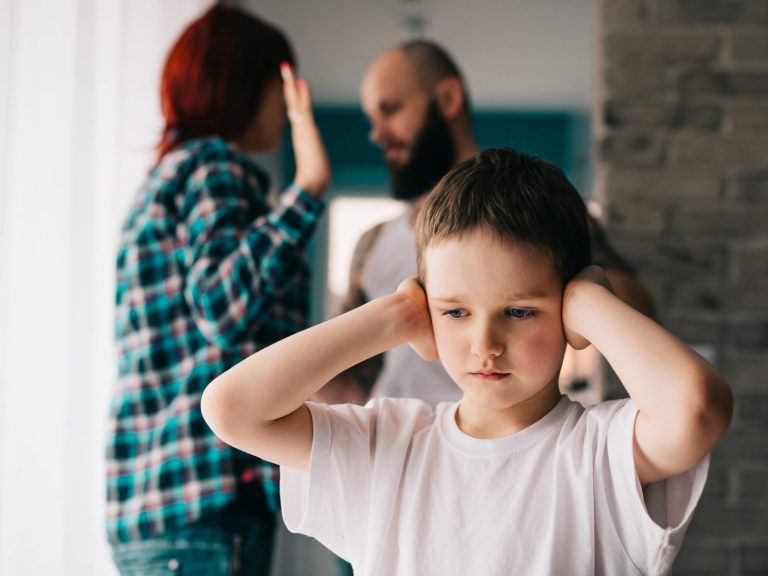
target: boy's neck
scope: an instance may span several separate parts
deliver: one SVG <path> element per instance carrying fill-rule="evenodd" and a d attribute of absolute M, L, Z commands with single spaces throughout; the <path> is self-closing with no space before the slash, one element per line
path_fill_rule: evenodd
<path fill-rule="evenodd" d="M 460 403 L 456 412 L 456 423 L 460 430 L 470 436 L 480 439 L 493 439 L 509 436 L 523 430 L 538 421 L 551 411 L 562 397 L 556 382 L 550 385 L 534 396 L 518 404 L 502 410 L 498 410 L 479 405 L 472 402 L 465 397 Z"/>

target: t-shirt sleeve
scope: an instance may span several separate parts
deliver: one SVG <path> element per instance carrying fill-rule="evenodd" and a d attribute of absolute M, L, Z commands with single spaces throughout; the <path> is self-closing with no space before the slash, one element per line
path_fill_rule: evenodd
<path fill-rule="evenodd" d="M 366 526 L 370 491 L 372 460 L 371 447 L 375 423 L 375 413 L 362 407 L 349 405 L 333 406 L 307 402 L 313 422 L 313 442 L 309 472 L 281 466 L 280 490 L 283 519 L 289 531 L 314 537 L 338 556 L 352 562 L 350 552 L 364 546 L 364 542 L 353 540 L 361 538 L 363 531 L 354 527 Z"/>
<path fill-rule="evenodd" d="M 387 532 L 396 515 L 396 502 L 408 456 L 415 435 L 434 421 L 434 415 L 430 407 L 422 401 L 411 399 L 373 399 L 366 406 L 307 403 L 313 422 L 313 444 L 308 473 L 281 466 L 281 500 L 285 524 L 289 530 L 315 538 L 338 556 L 347 560 L 358 570 L 368 564 L 377 565 L 380 559 L 372 556 Z"/>
<path fill-rule="evenodd" d="M 612 413 L 607 422 L 607 434 L 604 458 L 598 460 L 602 465 L 601 475 L 605 494 L 605 512 L 632 562 L 645 574 L 665 574 L 670 568 L 680 548 L 684 535 L 705 485 L 709 464 L 709 454 L 691 469 L 666 480 L 650 484 L 643 489 L 638 478 L 634 460 L 634 427 L 638 410 L 634 402 L 628 400 L 615 402 L 609 409 Z"/>

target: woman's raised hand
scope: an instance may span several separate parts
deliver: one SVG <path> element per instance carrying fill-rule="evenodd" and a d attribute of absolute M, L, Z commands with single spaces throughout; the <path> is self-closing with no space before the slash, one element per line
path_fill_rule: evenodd
<path fill-rule="evenodd" d="M 318 198 L 323 194 L 330 180 L 331 172 L 326 150 L 319 132 L 313 118 L 311 96 L 309 88 L 305 80 L 301 78 L 296 78 L 291 67 L 288 63 L 281 63 L 281 70 L 287 113 L 291 128 L 292 141 L 296 164 L 296 171 L 294 183 L 312 195 Z"/>

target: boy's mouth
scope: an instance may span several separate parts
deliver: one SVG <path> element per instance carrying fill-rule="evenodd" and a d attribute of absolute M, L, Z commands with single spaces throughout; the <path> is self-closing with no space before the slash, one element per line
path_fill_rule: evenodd
<path fill-rule="evenodd" d="M 476 372 L 470 372 L 471 375 L 480 379 L 493 381 L 497 381 L 507 377 L 509 374 L 504 372 L 490 371 L 480 371 Z"/>

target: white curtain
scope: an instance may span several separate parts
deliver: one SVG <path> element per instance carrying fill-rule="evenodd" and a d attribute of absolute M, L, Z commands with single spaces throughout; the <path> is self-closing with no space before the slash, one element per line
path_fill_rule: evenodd
<path fill-rule="evenodd" d="M 109 392 L 115 373 L 112 337 L 113 262 L 120 221 L 131 196 L 148 167 L 160 124 L 157 93 L 162 57 L 182 27 L 210 4 L 208 0 L 0 0 L 0 575 L 114 575 L 104 532 L 104 434 Z"/>

